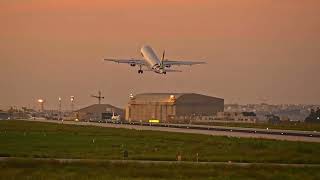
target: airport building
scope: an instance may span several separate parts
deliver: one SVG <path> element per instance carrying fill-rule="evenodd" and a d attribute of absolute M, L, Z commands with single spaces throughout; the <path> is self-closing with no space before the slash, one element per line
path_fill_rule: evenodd
<path fill-rule="evenodd" d="M 131 121 L 138 121 L 147 122 L 150 120 L 160 120 L 160 122 L 172 122 L 183 119 L 185 120 L 193 118 L 200 116 L 207 116 L 214 115 L 219 112 L 223 112 L 224 108 L 224 99 L 198 94 L 191 93 L 148 93 L 144 94 L 139 94 L 135 96 L 131 96 L 128 105 L 126 109 L 126 120 Z"/>
<path fill-rule="evenodd" d="M 6 112 L 0 111 L 0 120 L 6 120 L 10 119 L 10 116 L 8 112 Z"/>
<path fill-rule="evenodd" d="M 255 123 L 259 120 L 258 119 L 257 115 L 253 112 L 219 112 L 215 117 L 214 115 L 212 123 L 213 122 L 230 123 Z"/>
<path fill-rule="evenodd" d="M 120 115 L 120 119 L 124 119 L 124 114 L 125 114 L 123 109 L 107 104 L 95 104 L 81 109 L 76 112 L 77 114 L 77 118 L 81 121 L 97 121 L 106 120 L 106 118 L 110 118 L 112 117 L 108 117 L 114 113 Z"/>

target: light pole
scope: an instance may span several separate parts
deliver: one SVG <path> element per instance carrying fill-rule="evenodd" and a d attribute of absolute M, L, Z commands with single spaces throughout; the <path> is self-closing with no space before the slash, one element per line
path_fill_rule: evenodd
<path fill-rule="evenodd" d="M 71 110 L 73 113 L 74 109 L 74 104 L 75 96 L 71 96 L 70 98 L 71 104 Z"/>
<path fill-rule="evenodd" d="M 62 121 L 61 114 L 61 102 L 62 98 L 60 97 L 58 98 L 59 102 L 59 118 L 58 116 L 59 120 L 58 118 L 59 121 L 61 119 Z"/>
<path fill-rule="evenodd" d="M 42 99 L 38 99 L 38 102 L 40 106 L 40 112 L 43 112 L 44 110 L 44 102 L 46 102 Z"/>

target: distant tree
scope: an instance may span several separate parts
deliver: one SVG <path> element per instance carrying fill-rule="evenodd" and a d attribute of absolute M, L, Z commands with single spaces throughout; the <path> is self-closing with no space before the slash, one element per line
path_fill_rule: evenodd
<path fill-rule="evenodd" d="M 243 116 L 256 116 L 256 113 L 252 112 L 242 112 Z"/>
<path fill-rule="evenodd" d="M 315 114 L 316 114 L 314 109 L 311 109 L 310 116 L 315 116 Z"/>
<path fill-rule="evenodd" d="M 15 110 L 13 107 L 9 107 L 11 108 L 8 110 L 8 112 L 10 119 L 13 117 Z"/>
<path fill-rule="evenodd" d="M 27 112 L 28 108 L 27 110 L 27 107 L 22 107 L 22 110 L 25 112 Z"/>
<path fill-rule="evenodd" d="M 277 124 L 281 122 L 280 117 L 273 114 L 269 115 L 266 116 L 268 120 L 268 123 L 275 124 Z"/>
<path fill-rule="evenodd" d="M 316 111 L 313 109 L 312 108 L 308 117 L 306 117 L 305 122 L 308 123 L 320 123 L 320 111 L 319 106 Z"/>
<path fill-rule="evenodd" d="M 11 116 L 15 111 L 13 107 L 9 107 L 11 108 L 8 110 L 8 112 Z"/>

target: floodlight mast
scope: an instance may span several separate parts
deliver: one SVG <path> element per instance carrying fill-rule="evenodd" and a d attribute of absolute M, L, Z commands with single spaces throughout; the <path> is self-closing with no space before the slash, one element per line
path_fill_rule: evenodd
<path fill-rule="evenodd" d="M 44 112 L 44 104 L 45 100 L 43 99 L 38 99 L 37 102 L 39 103 L 40 107 L 40 112 Z"/>
<path fill-rule="evenodd" d="M 71 110 L 73 113 L 74 109 L 74 104 L 75 96 L 70 96 L 71 106 Z"/>

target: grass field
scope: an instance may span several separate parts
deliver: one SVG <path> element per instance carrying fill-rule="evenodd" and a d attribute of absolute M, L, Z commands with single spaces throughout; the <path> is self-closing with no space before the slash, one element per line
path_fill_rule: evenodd
<path fill-rule="evenodd" d="M 194 122 L 191 124 L 200 125 L 204 125 L 221 126 L 234 127 L 253 128 L 258 128 L 267 129 L 265 128 L 274 129 L 291 130 L 310 131 L 319 131 L 320 133 L 320 124 L 311 123 L 293 122 L 282 122 L 278 124 L 264 123 L 258 123 L 254 124 L 250 123 L 230 123 L 210 122 Z"/>
<path fill-rule="evenodd" d="M 75 179 L 79 180 L 84 179 L 137 179 L 141 180 L 148 179 L 197 179 L 201 180 L 206 179 L 278 179 L 302 179 L 306 180 L 311 179 L 320 179 L 320 168 L 316 167 L 286 167 L 276 166 L 258 165 L 246 166 L 222 165 L 188 164 L 183 163 L 161 164 L 123 163 L 119 162 L 115 163 L 107 162 L 97 163 L 93 162 L 87 163 L 61 163 L 53 161 L 44 161 L 40 162 L 31 160 L 22 160 L 18 161 L 0 162 L 0 179 L 6 180 L 15 179 Z"/>
<path fill-rule="evenodd" d="M 213 161 L 254 162 L 298 163 L 320 163 L 320 143 L 312 143 L 281 141 L 272 140 L 237 138 L 190 134 L 174 133 L 151 131 L 143 131 L 85 126 L 68 125 L 20 121 L 0 121 L 0 156 L 7 157 L 27 157 L 72 158 L 111 159 L 123 159 L 123 153 L 125 149 L 130 153 L 128 159 L 137 160 L 163 160 L 174 161 L 178 152 L 182 153 L 182 159 L 188 161 L 195 161 L 198 152 L 200 161 Z"/>

